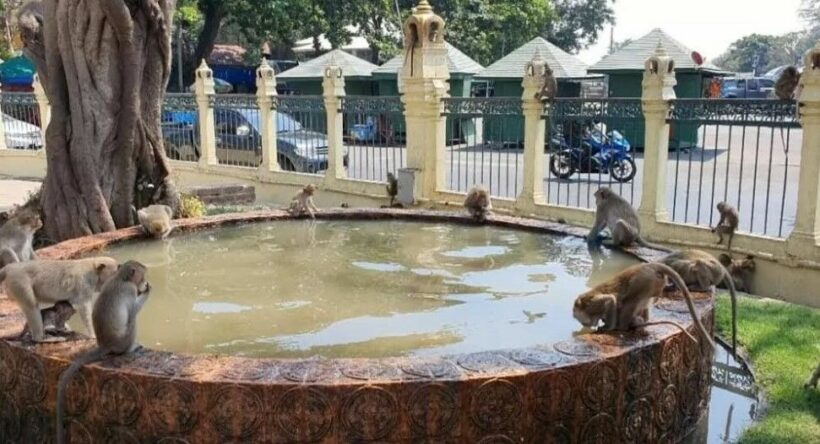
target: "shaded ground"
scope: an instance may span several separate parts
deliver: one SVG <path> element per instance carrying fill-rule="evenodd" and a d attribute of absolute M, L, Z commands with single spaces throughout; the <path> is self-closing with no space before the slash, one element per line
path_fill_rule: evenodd
<path fill-rule="evenodd" d="M 40 186 L 40 182 L 6 179 L 0 178 L 0 211 L 5 211 L 9 209 L 14 205 L 23 204 L 27 199 L 30 193 L 36 192 Z"/>

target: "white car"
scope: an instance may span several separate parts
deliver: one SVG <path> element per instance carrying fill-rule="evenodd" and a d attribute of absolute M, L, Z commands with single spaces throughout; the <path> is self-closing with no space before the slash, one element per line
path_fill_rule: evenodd
<path fill-rule="evenodd" d="M 8 115 L 2 114 L 5 137 L 5 144 L 7 149 L 39 149 L 43 148 L 44 144 L 41 128 L 37 126 L 14 118 Z"/>

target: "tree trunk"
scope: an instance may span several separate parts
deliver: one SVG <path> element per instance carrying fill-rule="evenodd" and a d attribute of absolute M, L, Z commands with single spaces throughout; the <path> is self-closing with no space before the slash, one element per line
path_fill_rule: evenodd
<path fill-rule="evenodd" d="M 22 34 L 27 54 L 32 54 L 52 108 L 51 121 L 46 131 L 47 173 L 41 199 L 46 236 L 57 241 L 134 225 L 132 206 L 139 208 L 155 203 L 163 203 L 178 209 L 179 196 L 170 176 L 170 168 L 165 156 L 160 122 L 162 100 L 169 77 L 171 62 L 171 22 L 176 0 L 43 0 L 41 20 L 20 20 L 27 29 Z M 32 7 L 20 14 L 38 14 L 37 9 Z M 39 28 L 31 30 L 31 22 Z"/>
<path fill-rule="evenodd" d="M 186 64 L 184 72 L 184 80 L 187 86 L 194 82 L 195 71 L 203 59 L 207 59 L 212 53 L 223 21 L 226 15 L 227 10 L 223 0 L 211 0 L 205 5 L 205 9 L 202 12 L 204 16 L 204 21 L 202 30 L 198 36 L 197 43 L 192 60 Z"/>

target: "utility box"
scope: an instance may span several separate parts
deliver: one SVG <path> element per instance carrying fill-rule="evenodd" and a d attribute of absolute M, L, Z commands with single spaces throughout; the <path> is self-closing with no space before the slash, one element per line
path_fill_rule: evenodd
<path fill-rule="evenodd" d="M 407 207 L 415 205 L 416 201 L 416 179 L 419 170 L 412 168 L 404 168 L 398 170 L 398 194 L 397 198 L 398 202 Z"/>

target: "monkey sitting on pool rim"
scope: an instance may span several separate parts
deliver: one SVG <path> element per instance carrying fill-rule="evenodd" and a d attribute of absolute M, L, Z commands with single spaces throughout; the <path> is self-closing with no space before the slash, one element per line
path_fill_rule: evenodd
<path fill-rule="evenodd" d="M 595 222 L 587 238 L 587 242 L 597 242 L 600 233 L 607 228 L 610 232 L 611 240 L 605 242 L 605 244 L 617 247 L 628 247 L 636 244 L 645 247 L 667 252 L 673 251 L 666 248 L 645 241 L 640 234 L 641 229 L 639 217 L 635 209 L 624 199 L 608 187 L 601 187 L 594 193 L 596 204 Z"/>
<path fill-rule="evenodd" d="M 286 209 L 292 216 L 297 217 L 301 216 L 305 214 L 309 215 L 311 219 L 315 219 L 315 212 L 318 212 L 319 210 L 314 203 L 313 198 L 317 187 L 313 184 L 308 184 L 292 198 L 290 205 Z"/>
<path fill-rule="evenodd" d="M 467 195 L 464 202 L 464 206 L 475 220 L 481 223 L 486 221 L 487 216 L 491 214 L 492 208 L 490 193 L 485 187 L 478 186 L 471 189 Z"/>

